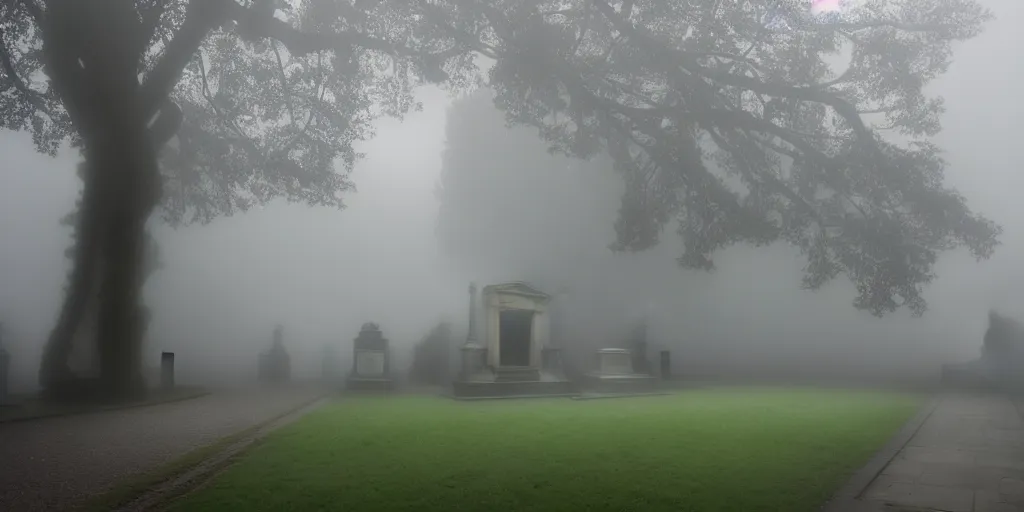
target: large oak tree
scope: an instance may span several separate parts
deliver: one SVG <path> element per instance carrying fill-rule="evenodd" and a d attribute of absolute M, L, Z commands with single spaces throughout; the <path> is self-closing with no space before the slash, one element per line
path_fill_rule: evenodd
<path fill-rule="evenodd" d="M 86 170 L 74 265 L 65 302 L 50 339 L 40 375 L 50 389 L 70 380 L 64 359 L 69 341 L 81 324 L 91 292 L 100 296 L 96 326 L 104 391 L 123 398 L 141 390 L 137 358 L 143 327 L 139 298 L 143 280 L 144 224 L 155 210 L 172 223 L 204 221 L 280 197 L 311 204 L 341 206 L 340 194 L 352 187 L 335 162 L 349 169 L 358 157 L 352 143 L 372 135 L 372 121 L 380 115 L 400 115 L 413 107 L 412 87 L 425 80 L 465 86 L 479 54 L 493 60 L 488 79 L 510 121 L 535 125 L 555 149 L 581 157 L 607 150 L 628 184 L 617 225 L 619 249 L 641 250 L 655 244 L 665 225 L 675 219 L 687 247 L 682 264 L 710 269 L 713 251 L 731 243 L 785 240 L 804 249 L 809 261 L 806 285 L 813 288 L 842 273 L 858 284 L 858 307 L 880 314 L 904 306 L 923 312 L 922 286 L 930 281 L 938 252 L 964 245 L 981 258 L 995 248 L 999 227 L 969 211 L 962 197 L 943 185 L 944 162 L 928 138 L 938 130 L 941 101 L 926 96 L 922 88 L 949 65 L 952 43 L 975 36 L 989 15 L 972 0 L 867 0 L 836 18 L 813 17 L 804 1 L 531 0 L 0 0 L 0 127 L 30 131 L 39 150 L 52 153 L 66 140 L 82 149 Z M 864 119 L 873 111 L 911 143 L 897 144 Z M 845 48 L 853 58 L 839 74 L 826 62 Z"/>

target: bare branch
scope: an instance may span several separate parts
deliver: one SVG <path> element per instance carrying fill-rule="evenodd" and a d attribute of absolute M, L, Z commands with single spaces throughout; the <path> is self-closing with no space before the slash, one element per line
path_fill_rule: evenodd
<path fill-rule="evenodd" d="M 280 75 L 281 85 L 284 92 L 284 97 L 291 122 L 294 123 L 295 119 L 294 107 L 292 97 L 292 92 L 288 82 L 287 74 L 286 74 L 281 56 L 277 46 L 276 42 L 272 42 L 271 46 L 273 50 Z"/>

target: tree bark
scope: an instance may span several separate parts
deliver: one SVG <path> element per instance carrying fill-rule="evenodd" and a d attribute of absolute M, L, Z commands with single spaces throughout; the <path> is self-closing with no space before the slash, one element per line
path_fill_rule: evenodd
<path fill-rule="evenodd" d="M 96 300 L 97 280 L 99 274 L 101 241 L 103 237 L 102 226 L 104 214 L 95 177 L 95 166 L 87 162 L 83 167 L 83 196 L 75 228 L 72 268 L 60 314 L 45 347 L 40 369 L 40 383 L 45 390 L 60 394 L 63 387 L 74 387 L 75 376 L 69 367 L 68 360 L 73 348 L 73 342 L 89 310 L 90 301 Z"/>
<path fill-rule="evenodd" d="M 48 344 L 41 370 L 41 379 L 52 395 L 71 399 L 92 398 L 120 401 L 137 398 L 146 393 L 140 365 L 140 350 L 144 327 L 144 315 L 140 303 L 144 274 L 145 224 L 159 198 L 159 178 L 155 146 L 148 129 L 147 107 L 142 100 L 137 69 L 144 49 L 137 44 L 140 26 L 132 3 L 123 1 L 81 2 L 73 0 L 56 0 L 49 4 L 43 27 L 47 71 L 82 138 L 87 171 L 73 269 L 66 298 Z M 67 361 L 76 331 L 81 328 L 91 300 L 95 300 L 95 330 L 101 376 L 95 386 L 86 385 L 72 375 Z"/>

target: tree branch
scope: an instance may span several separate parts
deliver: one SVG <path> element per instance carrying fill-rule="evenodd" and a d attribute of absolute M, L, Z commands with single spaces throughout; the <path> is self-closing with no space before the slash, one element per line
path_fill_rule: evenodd
<path fill-rule="evenodd" d="M 52 113 L 46 105 L 41 95 L 29 87 L 23 79 L 19 76 L 9 48 L 7 48 L 2 28 L 0 28 L 0 66 L 8 77 L 16 90 L 25 97 L 30 104 L 38 110 L 52 117 Z"/>
<path fill-rule="evenodd" d="M 319 51 L 343 49 L 358 47 L 377 51 L 394 56 L 416 59 L 424 68 L 425 78 L 430 81 L 441 82 L 447 79 L 447 75 L 441 68 L 441 63 L 449 57 L 463 53 L 462 49 L 456 47 L 440 53 L 423 53 L 402 45 L 356 32 L 312 33 L 304 32 L 277 18 L 261 16 L 249 9 L 244 8 L 231 0 L 227 8 L 229 18 L 234 20 L 254 35 L 279 40 L 291 54 L 296 57 Z"/>
<path fill-rule="evenodd" d="M 677 63 L 680 67 L 694 74 L 702 76 L 722 84 L 741 88 L 771 96 L 791 98 L 820 103 L 830 106 L 851 125 L 861 140 L 874 145 L 874 139 L 853 106 L 848 102 L 833 94 L 811 87 L 796 87 L 782 83 L 765 82 L 749 76 L 711 71 L 693 61 L 656 38 L 640 31 L 631 23 L 623 18 L 604 0 L 590 0 L 616 29 L 627 35 L 635 42 L 654 54 Z"/>
<path fill-rule="evenodd" d="M 240 7 L 232 0 L 192 0 L 188 3 L 186 18 L 179 30 L 165 47 L 162 57 L 147 76 L 140 90 L 140 107 L 144 119 L 149 120 L 156 112 L 175 87 L 184 69 L 191 60 L 211 30 L 226 21 L 230 6 Z"/>

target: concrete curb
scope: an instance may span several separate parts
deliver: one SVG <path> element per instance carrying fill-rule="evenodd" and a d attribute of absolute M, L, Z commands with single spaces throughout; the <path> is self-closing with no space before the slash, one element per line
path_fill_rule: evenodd
<path fill-rule="evenodd" d="M 115 509 L 116 512 L 139 512 L 163 509 L 171 502 L 201 487 L 262 441 L 268 434 L 297 420 L 333 400 L 331 396 L 322 394 L 256 426 L 254 432 L 232 443 L 206 460 L 165 481 L 137 497 L 130 502 Z"/>
<path fill-rule="evenodd" d="M 860 499 L 862 494 L 867 488 L 911 439 L 933 413 L 943 399 L 943 395 L 934 395 L 928 401 L 912 418 L 908 420 L 886 444 L 834 494 L 832 498 L 822 506 L 821 512 L 848 512 L 874 510 L 878 506 L 864 502 Z"/>
<path fill-rule="evenodd" d="M 123 404 L 102 406 L 88 408 L 49 412 L 45 412 L 40 414 L 17 417 L 5 418 L 0 418 L 0 425 L 72 416 L 76 416 L 93 414 L 161 405 L 169 404 L 199 398 L 211 394 L 210 390 L 202 388 L 192 393 L 185 394 L 180 396 L 175 396 L 162 400 L 157 400 Z"/>

